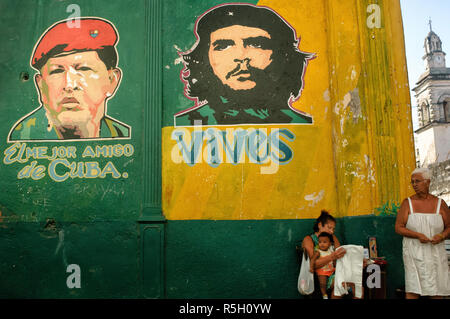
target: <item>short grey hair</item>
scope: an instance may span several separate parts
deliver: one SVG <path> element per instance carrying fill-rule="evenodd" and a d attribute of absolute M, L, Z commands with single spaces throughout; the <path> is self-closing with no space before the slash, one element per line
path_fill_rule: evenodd
<path fill-rule="evenodd" d="M 426 179 L 430 180 L 431 178 L 431 173 L 429 169 L 425 167 L 418 167 L 420 168 L 416 168 L 411 174 L 412 175 L 417 174 L 421 174 L 424 179 Z"/>

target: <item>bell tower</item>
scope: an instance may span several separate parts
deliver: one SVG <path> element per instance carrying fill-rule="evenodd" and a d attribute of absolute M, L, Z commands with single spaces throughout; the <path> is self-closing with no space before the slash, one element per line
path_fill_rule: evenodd
<path fill-rule="evenodd" d="M 438 35 L 432 30 L 431 19 L 429 25 L 430 30 L 424 41 L 425 54 L 423 57 L 425 64 L 425 71 L 419 78 L 413 90 L 415 94 L 418 116 L 419 128 L 415 131 L 417 140 L 416 147 L 418 151 L 417 162 L 418 166 L 428 166 L 432 164 L 444 162 L 450 160 L 450 68 L 446 68 L 445 53 L 443 50 L 442 42 Z"/>
<path fill-rule="evenodd" d="M 425 66 L 426 70 L 433 68 L 445 68 L 446 66 L 445 57 L 446 53 L 442 51 L 442 42 L 438 35 L 434 32 L 433 32 L 432 28 L 431 19 L 429 21 L 430 31 L 426 37 L 424 42 L 425 54 L 423 58 L 425 62 Z"/>

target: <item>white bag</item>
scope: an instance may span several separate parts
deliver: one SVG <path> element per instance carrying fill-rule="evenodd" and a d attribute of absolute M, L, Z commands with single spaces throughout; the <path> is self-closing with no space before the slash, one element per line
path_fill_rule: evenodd
<path fill-rule="evenodd" d="M 349 293 L 348 292 L 347 287 L 343 287 L 343 283 L 348 283 L 346 282 L 354 283 L 355 287 L 355 291 L 353 293 L 356 298 L 361 298 L 362 296 L 363 285 L 362 284 L 363 272 L 363 268 L 364 250 L 363 246 L 353 245 L 345 245 L 338 248 L 344 248 L 346 251 L 345 255 L 341 258 L 337 260 L 336 265 L 335 277 L 334 294 L 336 296 L 341 296 Z"/>
<path fill-rule="evenodd" d="M 302 258 L 302 262 L 298 278 L 298 291 L 303 295 L 310 295 L 314 290 L 314 274 L 310 272 L 310 259 L 307 257 L 305 257 L 306 253 L 305 251 Z"/>

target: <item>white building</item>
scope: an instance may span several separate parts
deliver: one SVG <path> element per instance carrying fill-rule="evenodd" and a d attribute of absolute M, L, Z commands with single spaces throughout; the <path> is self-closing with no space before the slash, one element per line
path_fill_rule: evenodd
<path fill-rule="evenodd" d="M 414 89 L 417 107 L 419 127 L 416 131 L 416 161 L 419 167 L 429 167 L 433 172 L 431 191 L 434 195 L 438 195 L 446 200 L 447 204 L 450 204 L 450 68 L 446 67 L 445 53 L 442 49 L 442 43 L 438 35 L 432 31 L 430 26 L 430 31 L 426 38 L 424 43 L 425 51 L 423 58 L 425 65 L 425 71 L 419 78 Z"/>

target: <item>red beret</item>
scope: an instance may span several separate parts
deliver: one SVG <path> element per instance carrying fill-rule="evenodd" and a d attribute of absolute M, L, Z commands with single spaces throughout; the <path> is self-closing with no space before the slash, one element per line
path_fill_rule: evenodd
<path fill-rule="evenodd" d="M 66 46 L 57 53 L 68 52 L 75 50 L 84 50 L 88 51 L 101 49 L 108 46 L 114 46 L 117 41 L 117 34 L 114 27 L 107 21 L 95 18 L 80 18 L 80 21 L 69 20 L 65 20 L 57 23 L 51 27 L 42 35 L 40 40 L 36 46 L 32 58 L 32 65 L 35 66 L 43 58 L 49 58 L 48 53 L 57 46 Z M 79 27 L 75 24 L 79 21 Z"/>

